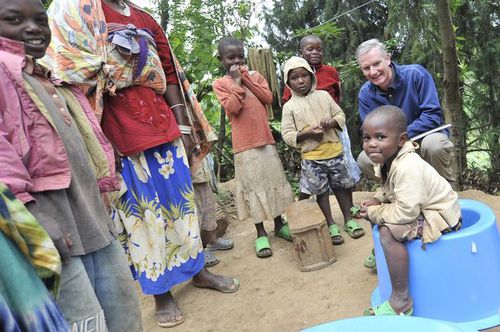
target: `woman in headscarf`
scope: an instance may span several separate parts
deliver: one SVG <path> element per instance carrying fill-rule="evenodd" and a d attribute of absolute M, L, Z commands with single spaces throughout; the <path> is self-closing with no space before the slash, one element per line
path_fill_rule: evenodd
<path fill-rule="evenodd" d="M 211 288 L 228 293 L 236 291 L 240 285 L 237 279 L 211 274 L 205 267 L 188 161 L 194 164 L 206 155 L 215 136 L 208 125 L 182 70 L 175 59 L 163 30 L 150 15 L 127 0 L 58 0 L 53 2 L 48 11 L 53 37 L 46 61 L 59 79 L 80 85 L 86 92 L 101 123 L 104 132 L 110 140 L 121 159 L 121 172 L 124 182 L 117 202 L 114 206 L 113 215 L 119 229 L 122 244 L 129 257 L 132 273 L 139 282 L 144 293 L 154 295 L 158 324 L 164 328 L 181 324 L 184 319 L 172 296 L 172 287 L 193 277 L 194 286 Z"/>

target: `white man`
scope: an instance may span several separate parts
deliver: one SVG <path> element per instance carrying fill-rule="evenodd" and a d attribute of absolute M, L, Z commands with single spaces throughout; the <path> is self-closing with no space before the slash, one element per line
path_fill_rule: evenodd
<path fill-rule="evenodd" d="M 367 114 L 379 106 L 388 105 L 397 106 L 403 110 L 407 118 L 407 131 L 410 138 L 436 128 L 444 124 L 443 112 L 441 108 L 436 87 L 432 77 L 428 71 L 418 64 L 400 65 L 393 63 L 383 44 L 376 39 L 370 39 L 360 44 L 356 51 L 356 58 L 361 69 L 368 81 L 361 87 L 358 97 L 360 118 L 363 122 Z M 451 164 L 453 149 L 453 144 L 448 138 L 448 130 L 442 130 L 428 135 L 418 142 L 420 146 L 419 152 L 423 159 L 433 166 L 440 175 L 453 185 L 455 179 L 453 178 Z M 358 158 L 358 163 L 363 173 L 369 177 L 375 177 L 374 173 L 373 164 L 363 151 Z"/>

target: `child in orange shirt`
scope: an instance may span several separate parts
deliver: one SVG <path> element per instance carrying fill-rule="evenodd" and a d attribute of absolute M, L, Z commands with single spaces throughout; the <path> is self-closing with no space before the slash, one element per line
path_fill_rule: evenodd
<path fill-rule="evenodd" d="M 239 218 L 243 220 L 248 218 L 254 221 L 257 233 L 255 244 L 257 257 L 261 258 L 271 256 L 272 252 L 269 240 L 262 221 L 274 219 L 275 236 L 291 241 L 290 231 L 288 225 L 284 223 L 281 217 L 287 205 L 293 202 L 293 195 L 289 184 L 286 179 L 282 165 L 275 147 L 275 143 L 267 119 L 267 112 L 264 105 L 272 103 L 272 94 L 265 79 L 257 72 L 250 72 L 245 65 L 244 47 L 241 41 L 234 38 L 225 38 L 219 41 L 218 52 L 218 57 L 226 69 L 226 75 L 215 80 L 213 86 L 215 93 L 231 123 L 236 185 L 236 202 Z"/>

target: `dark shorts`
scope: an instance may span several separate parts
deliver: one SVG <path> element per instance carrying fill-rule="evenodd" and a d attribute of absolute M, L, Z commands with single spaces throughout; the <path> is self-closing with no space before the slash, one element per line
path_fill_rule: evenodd
<path fill-rule="evenodd" d="M 330 159 L 322 160 L 302 160 L 301 165 L 301 169 L 300 188 L 301 192 L 317 195 L 327 192 L 332 192 L 338 189 L 347 189 L 352 187 L 356 183 L 349 175 L 344 160 L 343 155 L 338 156 Z"/>

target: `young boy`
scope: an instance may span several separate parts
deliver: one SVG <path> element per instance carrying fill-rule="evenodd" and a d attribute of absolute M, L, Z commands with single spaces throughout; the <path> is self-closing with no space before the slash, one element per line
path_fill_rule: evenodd
<path fill-rule="evenodd" d="M 408 290 L 408 253 L 404 242 L 420 238 L 424 244 L 434 242 L 444 233 L 459 229 L 461 225 L 461 213 L 457 193 L 453 191 L 449 183 L 416 153 L 417 145 L 408 140 L 406 115 L 396 106 L 381 106 L 368 114 L 362 126 L 363 136 L 363 149 L 372 162 L 376 163 L 375 170 L 383 181 L 383 185 L 374 198 L 361 202 L 361 215 L 372 223 L 379 225 L 381 243 L 386 259 L 392 286 L 392 293 L 390 299 L 379 306 L 367 309 L 364 315 L 411 315 L 413 303 Z"/>
<path fill-rule="evenodd" d="M 84 94 L 74 86 L 51 80 L 50 73 L 36 63 L 36 59 L 43 57 L 51 39 L 51 33 L 44 7 L 39 0 L 0 1 L 0 179 L 24 204 L 46 230 L 56 246 L 63 261 L 58 303 L 72 330 L 119 331 L 142 331 L 138 297 L 122 249 L 113 236 L 116 232 L 100 195 L 100 191 L 116 190 L 112 147 L 104 136 Z"/>
<path fill-rule="evenodd" d="M 339 102 L 341 93 L 340 83 L 340 79 L 337 71 L 334 67 L 326 65 L 322 63 L 323 57 L 323 44 L 321 39 L 315 35 L 309 35 L 301 38 L 299 45 L 299 56 L 305 59 L 311 67 L 316 77 L 317 83 L 317 90 L 326 90 L 337 104 Z M 282 98 L 284 104 L 290 99 L 292 95 L 290 90 L 286 85 Z"/>
<path fill-rule="evenodd" d="M 350 209 L 353 203 L 349 199 L 354 180 L 349 176 L 342 153 L 342 145 L 336 131 L 345 126 L 345 114 L 326 91 L 316 89 L 316 78 L 311 68 L 305 59 L 298 57 L 293 57 L 284 64 L 284 75 L 286 84 L 292 91 L 292 98 L 284 105 L 282 121 L 282 133 L 284 141 L 291 146 L 300 149 L 302 154 L 300 187 L 301 195 L 305 192 L 317 195 L 318 204 L 326 218 L 333 244 L 342 244 L 344 240 L 336 224 L 334 223 L 330 208 L 329 199 L 330 191 L 334 192 L 344 216 L 344 229 L 355 238 L 362 236 L 364 232 L 357 222 L 350 218 Z"/>

